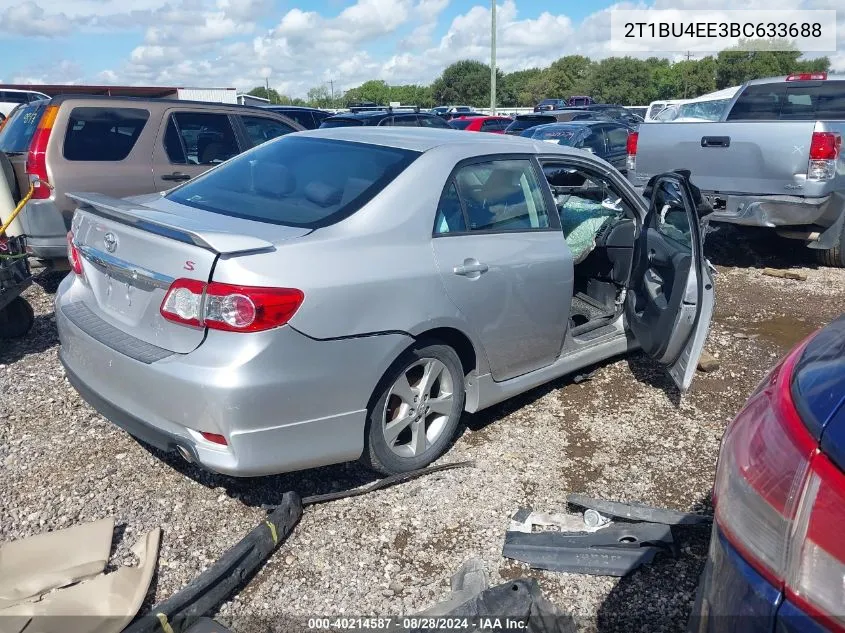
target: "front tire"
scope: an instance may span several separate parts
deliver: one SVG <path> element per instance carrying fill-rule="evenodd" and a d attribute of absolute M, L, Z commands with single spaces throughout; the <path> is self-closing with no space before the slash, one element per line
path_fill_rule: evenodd
<path fill-rule="evenodd" d="M 445 453 L 454 439 L 464 407 L 465 397 L 464 376 L 460 360 L 453 348 L 437 343 L 423 343 L 406 350 L 391 366 L 376 388 L 368 410 L 364 454 L 361 460 L 372 469 L 388 475 L 406 472 L 425 467 Z"/>

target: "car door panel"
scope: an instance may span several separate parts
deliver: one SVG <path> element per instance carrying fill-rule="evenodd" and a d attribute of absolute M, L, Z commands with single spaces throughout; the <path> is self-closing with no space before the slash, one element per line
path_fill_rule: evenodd
<path fill-rule="evenodd" d="M 572 257 L 564 241 L 557 214 L 548 212 L 552 207 L 550 195 L 541 186 L 539 167 L 526 157 L 502 157 L 495 159 L 487 158 L 458 166 L 443 193 L 434 225 L 433 253 L 446 294 L 468 321 L 476 339 L 482 342 L 495 381 L 503 381 L 552 364 L 559 356 L 567 326 L 573 286 L 573 268 Z"/>
<path fill-rule="evenodd" d="M 676 173 L 654 176 L 645 192 L 650 196 L 650 207 L 634 249 L 634 264 L 626 300 L 625 310 L 628 326 L 645 352 L 669 368 L 670 376 L 682 391 L 689 387 L 708 332 L 714 305 L 714 291 L 710 267 L 703 254 L 702 227 L 688 179 Z"/>
<path fill-rule="evenodd" d="M 573 266 L 561 234 L 558 230 L 519 233 L 469 234 L 435 238 L 433 242 L 434 255 L 447 295 L 469 321 L 483 345 L 495 381 L 506 380 L 552 364 L 559 356 L 568 321 L 573 283 Z"/>

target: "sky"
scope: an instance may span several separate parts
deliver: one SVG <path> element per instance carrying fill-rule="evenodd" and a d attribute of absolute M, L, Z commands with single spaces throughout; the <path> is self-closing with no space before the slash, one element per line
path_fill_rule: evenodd
<path fill-rule="evenodd" d="M 490 2 L 471 0 L 125 0 L 0 0 L 0 81 L 7 83 L 71 83 L 253 88 L 268 79 L 272 88 L 291 96 L 304 96 L 309 88 L 332 83 L 336 93 L 356 86 L 369 79 L 382 79 L 392 84 L 432 82 L 448 64 L 467 57 L 490 62 Z M 497 64 L 504 72 L 546 65 L 566 54 L 584 54 L 596 60 L 614 54 L 610 47 L 610 8 L 707 9 L 836 8 L 842 0 L 658 0 L 616 3 L 605 0 L 497 0 Z M 837 14 L 837 51 L 830 55 L 835 69 L 845 70 L 845 9 Z M 662 52 L 659 56 L 680 58 L 680 53 Z"/>

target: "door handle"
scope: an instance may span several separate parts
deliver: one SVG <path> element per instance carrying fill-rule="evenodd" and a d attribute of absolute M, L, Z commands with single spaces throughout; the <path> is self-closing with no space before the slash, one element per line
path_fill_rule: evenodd
<path fill-rule="evenodd" d="M 159 177 L 165 181 L 183 181 L 190 180 L 191 175 L 178 172 L 175 172 L 171 174 L 165 174 Z"/>
<path fill-rule="evenodd" d="M 489 265 L 481 263 L 474 260 L 468 260 L 464 265 L 456 266 L 453 269 L 454 274 L 464 276 L 474 276 L 476 277 L 489 270 Z"/>
<path fill-rule="evenodd" d="M 726 148 L 730 146 L 730 140 L 731 140 L 729 136 L 706 136 L 701 138 L 701 147 L 705 148 L 710 147 L 722 147 Z"/>

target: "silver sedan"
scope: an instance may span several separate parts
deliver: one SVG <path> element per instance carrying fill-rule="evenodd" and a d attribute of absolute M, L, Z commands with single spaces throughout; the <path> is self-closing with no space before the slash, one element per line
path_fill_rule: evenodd
<path fill-rule="evenodd" d="M 666 366 L 681 390 L 689 386 L 713 310 L 713 283 L 702 249 L 700 201 L 686 174 L 670 173 L 655 177 L 642 198 L 611 165 L 586 152 L 526 139 L 407 128 L 337 128 L 292 134 L 260 146 L 168 192 L 124 201 L 90 193 L 71 194 L 79 203 L 68 239 L 72 273 L 63 281 L 55 299 L 62 360 L 71 384 L 103 415 L 139 439 L 215 471 L 236 476 L 262 475 L 360 459 L 384 474 L 420 468 L 441 456 L 455 439 L 463 412 L 476 412 L 553 379 L 638 347 Z"/>

